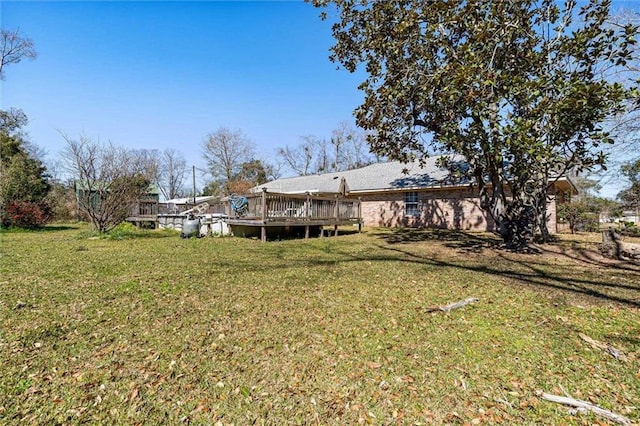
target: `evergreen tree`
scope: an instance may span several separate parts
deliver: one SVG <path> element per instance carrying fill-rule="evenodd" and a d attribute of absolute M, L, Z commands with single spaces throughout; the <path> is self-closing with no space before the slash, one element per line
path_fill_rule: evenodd
<path fill-rule="evenodd" d="M 33 153 L 20 130 L 27 124 L 27 119 L 24 113 L 19 110 L 12 109 L 6 111 L 0 110 L 0 211 L 2 226 L 30 227 L 43 225 L 50 217 L 48 205 L 45 201 L 50 189 L 48 177 L 45 166 Z"/>

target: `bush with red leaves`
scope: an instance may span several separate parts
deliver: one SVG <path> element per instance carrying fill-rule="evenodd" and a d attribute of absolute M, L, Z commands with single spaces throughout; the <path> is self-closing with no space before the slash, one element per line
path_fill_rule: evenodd
<path fill-rule="evenodd" d="M 7 203 L 6 209 L 2 216 L 2 227 L 37 228 L 43 226 L 49 221 L 51 217 L 49 209 L 45 204 L 40 204 L 31 202 L 17 201 L 14 201 Z"/>

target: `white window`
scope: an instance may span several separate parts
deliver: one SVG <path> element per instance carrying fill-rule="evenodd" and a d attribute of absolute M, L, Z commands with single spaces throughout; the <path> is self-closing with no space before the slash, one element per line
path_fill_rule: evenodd
<path fill-rule="evenodd" d="M 404 194 L 405 216 L 416 217 L 414 216 L 419 216 L 418 199 L 418 192 L 406 192 Z"/>

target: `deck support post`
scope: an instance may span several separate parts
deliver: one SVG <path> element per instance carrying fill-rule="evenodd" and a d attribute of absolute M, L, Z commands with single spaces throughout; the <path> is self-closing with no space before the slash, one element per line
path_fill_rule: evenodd
<path fill-rule="evenodd" d="M 266 221 L 267 213 L 266 196 L 267 188 L 263 186 L 261 196 L 261 218 L 262 222 L 261 231 L 261 239 L 262 243 L 267 241 L 267 234 Z"/>
<path fill-rule="evenodd" d="M 303 212 L 306 220 L 310 220 L 309 219 L 311 215 L 311 205 L 310 192 L 306 191 L 306 198 Z M 305 225 L 305 239 L 308 239 L 310 231 L 309 230 L 309 225 Z"/>
<path fill-rule="evenodd" d="M 363 223 L 362 218 L 362 198 L 358 196 L 358 233 L 361 233 L 362 231 L 362 227 Z"/>
<path fill-rule="evenodd" d="M 334 236 L 338 236 L 338 232 L 339 214 L 339 199 L 337 194 L 335 197 L 335 206 L 334 213 L 335 219 L 334 232 Z"/>

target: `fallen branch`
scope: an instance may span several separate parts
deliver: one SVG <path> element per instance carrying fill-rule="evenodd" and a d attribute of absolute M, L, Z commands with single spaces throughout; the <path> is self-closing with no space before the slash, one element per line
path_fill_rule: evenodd
<path fill-rule="evenodd" d="M 615 358 L 623 361 L 627 361 L 626 357 L 622 351 L 613 347 L 613 346 L 597 341 L 582 333 L 579 333 L 579 337 L 586 342 L 590 344 L 593 348 L 599 349 L 608 353 Z"/>
<path fill-rule="evenodd" d="M 600 246 L 601 253 L 606 257 L 623 260 L 640 260 L 640 244 L 628 243 L 621 241 L 620 236 L 612 230 L 602 232 L 603 243 Z"/>
<path fill-rule="evenodd" d="M 434 312 L 436 311 L 449 312 L 453 310 L 458 309 L 467 305 L 478 301 L 478 298 L 468 298 L 457 302 L 442 306 L 430 307 L 425 309 L 425 312 Z"/>
<path fill-rule="evenodd" d="M 575 399 L 570 397 L 566 397 L 549 394 L 539 391 L 538 396 L 545 400 L 573 407 L 580 411 L 584 410 L 589 411 L 599 416 L 625 426 L 631 426 L 632 424 L 631 420 L 624 416 L 615 413 L 585 401 Z"/>

